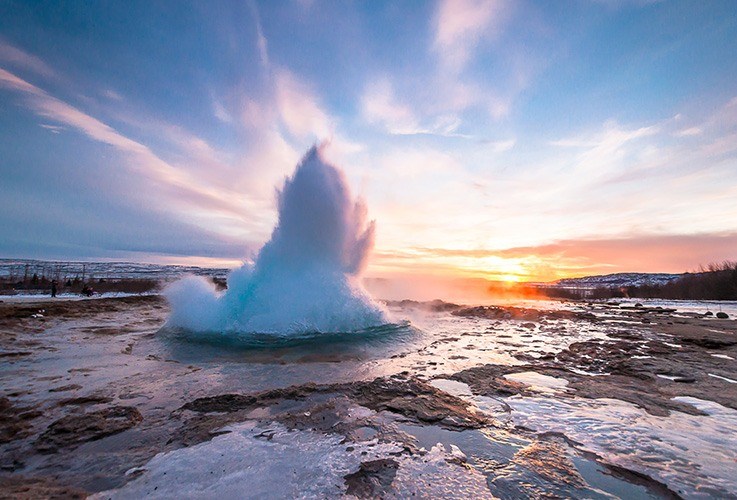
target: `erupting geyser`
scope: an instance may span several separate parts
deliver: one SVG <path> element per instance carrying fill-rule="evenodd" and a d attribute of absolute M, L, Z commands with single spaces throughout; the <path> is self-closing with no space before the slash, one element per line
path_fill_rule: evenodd
<path fill-rule="evenodd" d="M 167 325 L 194 331 L 288 334 L 314 332 L 351 332 L 387 323 L 383 310 L 374 302 L 358 282 L 374 243 L 374 222 L 366 223 L 366 205 L 360 200 L 353 200 L 343 173 L 325 160 L 323 145 L 313 147 L 298 165 L 292 177 L 287 179 L 278 196 L 278 222 L 269 241 L 260 251 L 254 264 L 247 264 L 229 274 L 227 291 L 218 294 L 213 284 L 203 278 L 191 276 L 173 284 L 165 292 L 173 310 Z"/>

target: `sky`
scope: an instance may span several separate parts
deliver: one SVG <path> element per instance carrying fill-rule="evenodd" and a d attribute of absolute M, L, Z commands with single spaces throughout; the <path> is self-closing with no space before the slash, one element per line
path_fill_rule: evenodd
<path fill-rule="evenodd" d="M 365 1 L 56 1 L 0 0 L 0 257 L 132 261 L 230 267 L 255 256 L 276 223 L 276 191 L 311 145 L 327 140 L 330 159 L 344 170 L 355 194 L 365 199 L 377 229 L 375 250 L 367 273 L 369 277 L 448 276 L 510 281 L 545 281 L 567 277 L 628 271 L 683 272 L 707 263 L 737 258 L 737 3 L 731 1 L 574 0 L 557 2 L 515 0 Z"/>

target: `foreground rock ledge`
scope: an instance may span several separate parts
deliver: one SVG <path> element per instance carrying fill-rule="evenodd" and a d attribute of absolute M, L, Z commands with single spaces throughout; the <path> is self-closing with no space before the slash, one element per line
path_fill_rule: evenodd
<path fill-rule="evenodd" d="M 228 413 L 248 411 L 267 406 L 286 400 L 302 400 L 313 394 L 328 394 L 345 396 L 355 403 L 375 411 L 391 411 L 418 423 L 432 423 L 451 430 L 476 429 L 493 424 L 490 419 L 469 410 L 468 403 L 461 399 L 446 393 L 420 380 L 399 375 L 397 376 L 378 378 L 373 381 L 326 385 L 307 384 L 249 395 L 227 394 L 196 399 L 183 405 L 180 410 L 187 410 L 199 413 Z"/>

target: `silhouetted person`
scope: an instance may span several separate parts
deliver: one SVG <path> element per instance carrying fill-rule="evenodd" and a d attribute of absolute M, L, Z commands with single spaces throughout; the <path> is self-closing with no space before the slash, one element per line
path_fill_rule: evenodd
<path fill-rule="evenodd" d="M 94 292 L 92 288 L 85 284 L 83 288 L 82 289 L 82 294 L 88 296 L 86 297 L 90 297 L 92 296 Z"/>
<path fill-rule="evenodd" d="M 51 296 L 52 298 L 56 297 L 57 291 L 57 282 L 56 280 L 52 280 L 51 285 Z"/>

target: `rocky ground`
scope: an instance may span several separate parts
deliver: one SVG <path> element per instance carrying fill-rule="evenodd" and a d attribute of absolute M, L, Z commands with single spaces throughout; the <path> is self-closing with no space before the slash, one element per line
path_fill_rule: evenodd
<path fill-rule="evenodd" d="M 604 305 L 596 312 L 578 313 L 578 317 L 588 321 L 615 321 L 623 325 L 637 325 L 637 330 L 612 331 L 604 338 L 572 343 L 558 353 L 534 357 L 522 351 L 515 356 L 526 364 L 516 366 L 482 365 L 453 374 L 450 378 L 467 383 L 475 394 L 505 396 L 530 393 L 528 386 L 503 378 L 507 374 L 530 371 L 568 380 L 569 396 L 591 398 L 613 398 L 632 403 L 654 415 L 667 416 L 671 410 L 696 414 L 700 411 L 691 405 L 672 400 L 678 396 L 691 396 L 716 402 L 737 411 L 737 382 L 728 383 L 737 379 L 737 365 L 733 362 L 737 357 L 737 321 L 694 314 L 671 316 L 675 312 L 641 307 L 626 310 Z M 551 315 L 511 308 L 513 315 L 523 320 L 543 320 Z M 455 314 L 489 314 L 489 308 L 478 310 L 459 309 Z M 502 309 L 491 308 L 495 315 Z"/>
<path fill-rule="evenodd" d="M 668 309 L 607 304 L 571 304 L 550 308 L 472 307 L 443 303 L 389 303 L 389 308 L 418 325 L 380 339 L 260 348 L 186 343 L 160 332 L 168 307 L 159 296 L 73 301 L 0 303 L 0 498 L 46 498 L 172 496 L 240 496 L 246 483 L 250 495 L 384 497 L 388 496 L 525 497 L 603 497 L 647 498 L 737 495 L 737 444 L 730 434 L 737 429 L 737 321 Z"/>

